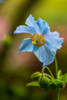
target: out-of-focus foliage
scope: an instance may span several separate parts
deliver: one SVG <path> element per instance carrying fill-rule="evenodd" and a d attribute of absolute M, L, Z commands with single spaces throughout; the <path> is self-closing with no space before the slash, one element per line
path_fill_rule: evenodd
<path fill-rule="evenodd" d="M 43 0 L 43 2 L 41 1 L 40 0 L 39 4 L 34 7 L 34 9 L 38 9 L 33 12 L 35 14 L 36 18 L 40 17 L 46 20 L 51 24 L 52 22 L 53 24 L 60 23 L 66 23 L 67 25 L 67 8 L 66 3 L 67 5 L 67 0 Z"/>
<path fill-rule="evenodd" d="M 26 87 L 26 85 L 29 81 L 30 83 L 30 76 L 33 72 L 37 71 L 41 71 L 41 67 L 42 65 L 34 55 L 33 53 L 23 53 L 17 54 L 18 48 L 23 38 L 24 39 L 26 37 L 30 37 L 30 34 L 26 34 L 14 35 L 13 32 L 17 26 L 24 23 L 27 17 L 31 14 L 35 17 L 36 20 L 40 17 L 48 22 L 51 27 L 51 31 L 57 31 L 60 33 L 61 37 L 64 37 L 64 41 L 63 48 L 60 50 L 59 50 L 57 54 L 58 62 L 59 69 L 62 69 L 63 73 L 67 72 L 67 0 L 3 0 L 2 4 L 1 2 L 0 5 L 0 100 L 27 100 L 35 100 L 39 99 L 40 100 L 44 100 L 55 99 L 55 91 L 50 90 L 48 93 L 44 92 L 44 90 L 39 88 L 32 87 L 30 88 Z M 63 93 L 61 90 L 60 96 L 60 100 L 66 100 L 67 98 L 67 88 L 63 90 Z M 55 74 L 54 67 L 54 63 L 49 66 Z"/>

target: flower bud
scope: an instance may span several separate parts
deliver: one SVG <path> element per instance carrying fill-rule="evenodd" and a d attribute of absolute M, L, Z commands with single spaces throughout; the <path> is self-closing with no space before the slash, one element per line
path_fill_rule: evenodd
<path fill-rule="evenodd" d="M 53 81 L 52 79 L 49 86 L 53 89 L 54 89 L 58 88 L 56 87 L 63 88 L 63 82 L 61 80 L 57 79 L 53 79 Z"/>
<path fill-rule="evenodd" d="M 64 82 L 60 80 L 58 83 L 58 87 L 62 89 L 64 89 L 66 85 L 67 84 L 62 83 Z"/>
<path fill-rule="evenodd" d="M 47 91 L 49 86 L 50 79 L 48 77 L 44 76 L 42 77 L 40 77 L 39 82 L 40 86 L 43 88 Z"/>
<path fill-rule="evenodd" d="M 41 74 L 40 72 L 36 72 L 32 74 L 31 77 L 32 79 L 37 80 L 40 78 Z"/>
<path fill-rule="evenodd" d="M 64 87 L 63 86 L 63 82 L 60 80 L 57 81 L 57 86 L 60 88 Z"/>
<path fill-rule="evenodd" d="M 55 89 L 56 89 L 57 85 L 55 78 L 54 80 L 51 80 L 50 82 L 50 86 L 49 84 L 50 88 Z"/>

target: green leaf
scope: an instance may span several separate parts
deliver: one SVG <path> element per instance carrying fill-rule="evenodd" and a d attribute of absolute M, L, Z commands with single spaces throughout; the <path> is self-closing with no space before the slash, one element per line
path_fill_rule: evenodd
<path fill-rule="evenodd" d="M 8 35 L 7 35 L 4 40 L 4 44 L 7 46 L 10 46 L 11 45 L 13 41 L 12 38 Z"/>
<path fill-rule="evenodd" d="M 15 81 L 17 82 L 10 85 L 10 89 L 14 94 L 18 96 L 22 96 L 22 97 L 26 95 L 27 92 L 26 89 L 21 82 L 19 82 Z"/>
<path fill-rule="evenodd" d="M 35 81 L 34 81 L 32 82 L 31 82 L 26 85 L 27 87 L 30 86 L 35 86 L 39 87 L 39 83 Z"/>
<path fill-rule="evenodd" d="M 63 83 L 67 83 L 67 73 L 61 76 L 61 81 L 63 81 Z"/>

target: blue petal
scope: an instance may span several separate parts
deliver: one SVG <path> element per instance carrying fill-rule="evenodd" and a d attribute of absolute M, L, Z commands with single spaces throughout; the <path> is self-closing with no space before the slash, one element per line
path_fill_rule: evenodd
<path fill-rule="evenodd" d="M 23 40 L 20 46 L 18 54 L 19 53 L 22 51 L 25 52 L 27 51 L 31 51 L 32 53 L 33 49 L 33 45 L 30 38 L 27 38 Z"/>
<path fill-rule="evenodd" d="M 61 48 L 62 47 L 63 39 L 64 38 L 59 38 L 59 33 L 57 32 L 47 32 L 49 33 L 45 34 L 46 44 L 49 48 L 56 51 L 57 50 Z"/>
<path fill-rule="evenodd" d="M 34 51 L 34 53 L 37 57 L 43 64 L 43 66 L 51 64 L 54 60 L 54 58 L 56 54 L 57 53 L 51 50 L 50 51 L 50 47 L 49 49 L 47 45 L 43 45 L 45 46 L 41 46 L 37 51 Z"/>
<path fill-rule="evenodd" d="M 38 50 L 40 48 L 37 46 L 33 46 L 33 52 Z"/>
<path fill-rule="evenodd" d="M 43 34 L 44 35 L 50 28 L 47 23 L 47 22 L 43 20 L 40 18 L 39 18 L 37 22 L 38 25 L 40 29 L 42 35 Z"/>
<path fill-rule="evenodd" d="M 25 25 L 22 25 L 18 26 L 14 32 L 15 34 L 22 33 L 32 33 L 32 34 L 36 33 L 35 29 L 33 27 L 23 26 Z"/>
<path fill-rule="evenodd" d="M 34 27 L 36 31 L 38 34 L 41 33 L 36 21 L 34 20 L 34 16 L 33 18 L 31 14 L 27 19 L 25 23 L 26 24 L 29 26 L 30 26 Z"/>

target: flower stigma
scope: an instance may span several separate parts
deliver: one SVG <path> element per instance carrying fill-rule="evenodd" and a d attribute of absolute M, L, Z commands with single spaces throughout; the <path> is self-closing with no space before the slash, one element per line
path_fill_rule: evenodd
<path fill-rule="evenodd" d="M 31 37 L 32 44 L 39 47 L 45 44 L 46 42 L 44 36 L 41 34 L 33 34 Z"/>

